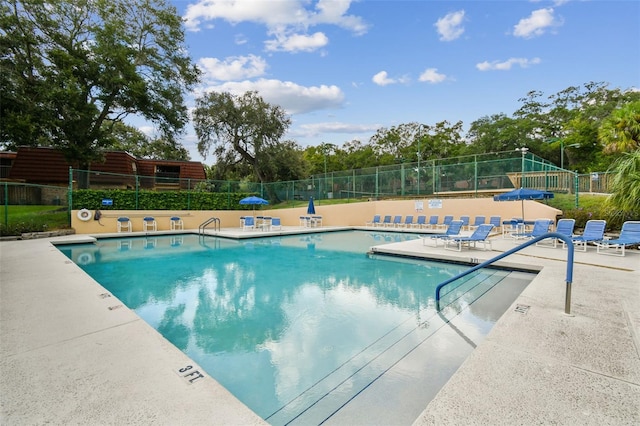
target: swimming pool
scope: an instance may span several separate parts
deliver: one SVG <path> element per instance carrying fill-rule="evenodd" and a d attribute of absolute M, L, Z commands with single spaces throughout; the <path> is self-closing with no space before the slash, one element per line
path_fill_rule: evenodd
<path fill-rule="evenodd" d="M 437 313 L 433 301 L 435 286 L 466 266 L 365 255 L 369 246 L 418 238 L 414 235 L 377 232 L 353 231 L 243 240 L 236 240 L 189 235 L 99 240 L 97 244 L 58 247 L 115 296 L 200 365 L 208 373 L 271 424 L 369 423 L 411 423 L 531 279 L 531 275 L 486 269 L 448 295 L 449 306 Z M 479 297 L 487 292 L 500 297 Z"/>

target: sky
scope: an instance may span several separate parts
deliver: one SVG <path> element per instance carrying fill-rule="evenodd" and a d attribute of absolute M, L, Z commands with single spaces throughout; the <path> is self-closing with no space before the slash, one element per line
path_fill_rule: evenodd
<path fill-rule="evenodd" d="M 196 98 L 209 91 L 228 92 L 239 95 L 253 89 L 268 103 L 281 106 L 291 118 L 292 123 L 284 139 L 293 140 L 303 147 L 327 143 L 338 145 L 357 139 L 365 144 L 378 128 L 414 122 L 432 125 L 445 120 L 451 123 L 462 121 L 466 131 L 472 122 L 483 117 L 501 113 L 511 116 L 521 105 L 520 99 L 534 89 L 548 96 L 572 86 L 580 86 L 591 81 L 609 83 L 609 88 L 640 89 L 640 1 L 526 0 L 495 1 L 365 0 L 168 0 L 184 19 L 187 48 L 193 61 L 202 71 L 202 82 L 186 99 L 192 109 Z M 210 153 L 205 158 L 197 152 L 195 133 L 190 125 L 181 140 L 193 160 L 211 164 L 216 161 Z"/>

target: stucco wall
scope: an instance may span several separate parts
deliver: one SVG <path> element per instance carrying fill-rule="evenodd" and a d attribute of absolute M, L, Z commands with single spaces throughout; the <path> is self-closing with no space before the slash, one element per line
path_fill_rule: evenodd
<path fill-rule="evenodd" d="M 430 208 L 429 200 L 422 200 L 424 210 L 416 211 L 416 200 L 384 201 L 373 201 L 323 206 L 321 201 L 316 203 L 316 214 L 322 216 L 324 226 L 361 226 L 372 219 L 375 214 L 386 215 L 403 215 L 413 215 L 415 222 L 417 215 L 437 215 L 441 218 L 446 215 L 453 215 L 456 219 L 463 215 L 470 215 L 472 223 L 475 215 L 501 216 L 503 220 L 522 216 L 522 203 L 518 201 L 512 202 L 496 202 L 491 198 L 475 198 L 473 199 L 441 199 L 441 208 Z M 102 217 L 99 222 L 94 220 L 84 221 L 79 220 L 76 209 L 72 215 L 72 226 L 78 234 L 112 233 L 117 231 L 116 219 L 120 216 L 127 216 L 131 219 L 134 231 L 143 231 L 143 216 L 154 216 L 159 230 L 170 230 L 170 217 L 179 216 L 184 220 L 185 229 L 197 229 L 200 224 L 212 217 L 220 218 L 222 228 L 239 227 L 239 217 L 252 213 L 245 210 L 231 211 L 121 211 L 111 210 L 102 212 Z M 299 226 L 299 216 L 306 215 L 306 207 L 273 210 L 266 208 L 257 209 L 255 214 L 281 218 L 282 226 Z M 535 201 L 524 201 L 525 219 L 547 218 L 555 220 L 561 211 Z"/>

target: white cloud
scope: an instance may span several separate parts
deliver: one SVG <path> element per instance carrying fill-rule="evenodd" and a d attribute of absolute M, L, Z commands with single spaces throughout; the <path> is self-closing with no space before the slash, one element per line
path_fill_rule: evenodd
<path fill-rule="evenodd" d="M 408 77 L 404 76 L 397 78 L 389 78 L 387 71 L 380 71 L 372 77 L 372 81 L 376 84 L 380 86 L 385 86 L 390 84 L 405 83 L 409 81 Z"/>
<path fill-rule="evenodd" d="M 382 86 L 383 86 L 395 83 L 395 80 L 391 79 L 388 77 L 388 73 L 385 71 L 380 71 L 372 77 L 372 81 L 376 84 Z"/>
<path fill-rule="evenodd" d="M 236 46 L 237 45 L 243 45 L 247 43 L 248 41 L 246 37 L 242 34 L 236 34 L 234 38 Z"/>
<path fill-rule="evenodd" d="M 486 61 L 476 64 L 476 68 L 481 71 L 501 70 L 503 71 L 510 70 L 513 66 L 518 65 L 522 68 L 527 68 L 530 66 L 539 64 L 541 62 L 540 58 L 536 58 L 531 59 L 521 58 L 511 58 L 503 62 L 497 61 L 490 62 Z"/>
<path fill-rule="evenodd" d="M 226 58 L 222 61 L 216 58 L 202 58 L 197 62 L 203 72 L 203 81 L 229 81 L 262 76 L 265 72 L 267 65 L 266 61 L 262 58 L 255 55 L 249 55 L 247 56 L 236 56 Z"/>
<path fill-rule="evenodd" d="M 440 41 L 451 41 L 460 37 L 464 32 L 464 28 L 462 25 L 465 15 L 464 9 L 459 11 L 450 13 L 441 18 L 434 24 L 440 37 Z"/>
<path fill-rule="evenodd" d="M 428 68 L 419 76 L 419 81 L 423 82 L 434 83 L 439 83 L 445 81 L 447 77 L 445 74 L 441 74 L 437 72 L 437 68 Z"/>
<path fill-rule="evenodd" d="M 536 37 L 544 34 L 549 27 L 561 25 L 561 22 L 555 19 L 554 14 L 554 8 L 546 8 L 544 9 L 540 9 L 533 11 L 529 17 L 521 19 L 514 27 L 513 35 L 517 37 L 528 38 Z"/>
<path fill-rule="evenodd" d="M 333 85 L 329 86 L 325 85 L 305 87 L 292 82 L 269 79 L 260 79 L 255 81 L 248 80 L 236 82 L 227 82 L 220 85 L 208 87 L 205 91 L 228 92 L 238 95 L 241 95 L 248 91 L 257 91 L 264 100 L 272 104 L 278 105 L 285 109 L 288 114 L 299 114 L 319 110 L 342 107 L 344 100 L 344 94 L 339 87 Z"/>
<path fill-rule="evenodd" d="M 361 124 L 338 122 L 326 122 L 322 123 L 304 124 L 299 126 L 295 133 L 299 136 L 312 137 L 327 133 L 348 134 L 358 134 L 374 132 L 382 126 L 379 124 Z"/>
<path fill-rule="evenodd" d="M 286 51 L 290 52 L 303 51 L 313 51 L 325 46 L 329 41 L 325 34 L 321 32 L 317 32 L 311 35 L 295 34 L 289 36 L 283 35 L 277 35 L 275 40 L 266 40 L 265 45 L 267 51 Z"/>
<path fill-rule="evenodd" d="M 359 35 L 366 33 L 368 26 L 360 17 L 346 14 L 353 0 L 320 0 L 315 4 L 306 0 L 280 0 L 276 1 L 236 0 L 199 0 L 195 3 L 191 4 L 187 7 L 184 17 L 186 29 L 193 31 L 199 31 L 201 26 L 204 22 L 220 19 L 233 23 L 246 22 L 252 22 L 264 25 L 271 30 L 283 31 L 288 28 L 305 29 L 315 25 L 327 24 L 339 26 Z"/>
<path fill-rule="evenodd" d="M 147 137 L 151 138 L 155 137 L 156 133 L 156 128 L 150 125 L 142 125 L 137 127 L 139 131 L 146 135 Z"/>

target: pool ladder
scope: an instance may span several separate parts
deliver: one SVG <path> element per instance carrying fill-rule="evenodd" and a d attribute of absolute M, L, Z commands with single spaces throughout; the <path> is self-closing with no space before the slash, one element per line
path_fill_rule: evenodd
<path fill-rule="evenodd" d="M 214 227 L 214 231 L 220 231 L 220 226 L 221 222 L 219 218 L 215 217 L 212 217 L 207 220 L 201 224 L 199 225 L 198 232 L 199 235 L 204 235 L 205 228 L 206 228 L 213 223 Z"/>

